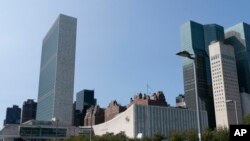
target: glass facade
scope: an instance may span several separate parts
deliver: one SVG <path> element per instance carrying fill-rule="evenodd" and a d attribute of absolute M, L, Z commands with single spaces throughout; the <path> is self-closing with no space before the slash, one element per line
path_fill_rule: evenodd
<path fill-rule="evenodd" d="M 206 110 L 208 113 L 209 128 L 215 128 L 215 119 L 213 99 L 212 88 L 211 76 L 210 69 L 208 46 L 212 41 L 216 40 L 216 41 L 224 39 L 224 27 L 214 24 L 204 25 L 191 21 L 184 23 L 181 27 L 181 46 L 182 50 L 185 50 L 189 52 L 194 55 L 195 59 L 196 70 L 197 80 L 198 95 L 200 107 L 201 110 Z M 195 96 L 195 89 L 194 70 L 194 66 L 193 60 L 184 57 L 183 62 L 183 70 L 184 82 L 185 100 L 187 108 L 196 109 Z"/>
<path fill-rule="evenodd" d="M 67 133 L 67 129 L 63 128 L 53 128 L 37 127 L 20 127 L 19 132 L 20 137 L 24 137 L 28 138 L 30 137 L 34 138 L 38 137 L 43 138 L 48 138 L 52 137 L 50 138 L 62 137 L 66 137 Z"/>
<path fill-rule="evenodd" d="M 249 25 L 245 23 L 240 23 L 226 30 L 225 35 L 226 40 L 225 42 L 232 45 L 234 47 L 236 59 L 237 69 L 238 73 L 238 77 L 240 92 L 243 92 L 250 93 L 250 25 Z"/>
<path fill-rule="evenodd" d="M 76 30 L 76 18 L 75 18 L 60 14 L 58 18 L 48 32 L 43 41 L 42 50 L 40 71 L 39 86 L 38 95 L 37 114 L 36 119 L 39 120 L 50 121 L 54 117 L 59 118 L 59 124 L 68 125 L 72 125 L 72 113 L 74 78 L 75 54 Z"/>

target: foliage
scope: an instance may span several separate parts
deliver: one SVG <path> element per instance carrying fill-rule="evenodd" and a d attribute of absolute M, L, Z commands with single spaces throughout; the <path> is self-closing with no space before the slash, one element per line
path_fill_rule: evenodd
<path fill-rule="evenodd" d="M 205 129 L 202 133 L 202 141 L 209 141 L 213 140 L 213 131 L 210 129 Z"/>
<path fill-rule="evenodd" d="M 197 131 L 193 130 L 189 130 L 191 131 L 188 131 L 186 135 L 187 141 L 198 141 L 198 136 Z"/>
<path fill-rule="evenodd" d="M 213 132 L 213 140 L 211 141 L 229 141 L 229 132 L 227 128 L 220 128 L 214 131 Z"/>
<path fill-rule="evenodd" d="M 117 134 L 109 133 L 107 133 L 101 136 L 94 135 L 92 138 L 92 141 L 160 141 L 165 138 L 163 137 L 165 136 L 160 133 L 156 133 L 151 137 L 145 137 L 142 139 L 136 139 L 128 138 L 125 134 L 124 132 L 121 132 Z M 229 141 L 229 132 L 227 128 L 220 128 L 216 130 L 213 130 L 207 129 L 202 132 L 202 140 L 205 141 Z M 198 137 L 197 132 L 196 130 L 191 130 L 187 132 L 177 132 L 173 133 L 169 136 L 168 141 L 198 141 Z M 66 141 L 90 141 L 89 136 L 78 136 L 74 137 L 71 137 L 65 140 Z"/>
<path fill-rule="evenodd" d="M 159 132 L 156 132 L 153 136 L 153 138 L 152 136 L 153 141 L 162 141 L 160 140 L 164 139 L 164 135 Z"/>
<path fill-rule="evenodd" d="M 174 132 L 176 133 L 172 133 L 170 136 L 169 141 L 184 141 L 185 140 L 185 136 L 184 133 L 178 132 Z"/>
<path fill-rule="evenodd" d="M 245 124 L 250 125 L 250 114 L 246 115 L 243 119 L 243 124 Z"/>

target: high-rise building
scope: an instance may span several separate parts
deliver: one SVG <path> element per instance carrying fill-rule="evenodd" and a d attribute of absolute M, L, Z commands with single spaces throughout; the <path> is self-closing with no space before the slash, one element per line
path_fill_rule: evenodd
<path fill-rule="evenodd" d="M 237 124 L 237 120 L 238 120 L 241 121 L 242 117 L 241 103 L 240 96 L 238 81 L 237 74 L 236 63 L 233 46 L 229 45 L 225 45 L 224 43 L 220 42 L 214 42 L 209 46 L 210 58 L 211 69 L 213 88 L 214 103 L 216 119 L 216 126 L 217 128 L 221 127 L 225 127 L 229 128 L 230 123 L 231 124 Z M 239 119 L 236 119 L 236 113 L 238 118 Z M 235 110 L 235 105 L 238 108 L 236 109 Z"/>
<path fill-rule="evenodd" d="M 39 120 L 49 121 L 54 117 L 58 119 L 60 125 L 72 125 L 72 114 L 74 79 L 75 58 L 76 38 L 77 23 L 77 19 L 75 18 L 60 14 L 59 16 L 47 34 L 44 38 L 42 46 L 41 64 L 40 69 L 39 88 L 38 95 L 37 114 L 36 119 Z"/>
<path fill-rule="evenodd" d="M 20 109 L 17 105 L 13 105 L 13 107 L 8 107 L 6 111 L 6 119 L 4 121 L 4 125 L 9 124 L 20 124 L 21 111 L 21 107 Z"/>
<path fill-rule="evenodd" d="M 94 97 L 94 90 L 87 90 L 85 89 L 77 93 L 76 100 L 76 107 L 74 111 L 74 125 L 77 126 L 83 126 L 84 124 L 84 118 L 86 114 L 87 110 L 88 109 L 92 106 L 96 105 L 96 99 Z"/>
<path fill-rule="evenodd" d="M 181 45 L 182 49 L 187 51 L 194 55 L 195 59 L 193 60 L 186 58 L 183 59 L 183 65 L 184 87 L 186 107 L 192 109 L 196 109 L 195 96 L 195 87 L 194 72 L 196 70 L 197 79 L 197 85 L 198 97 L 200 105 L 200 110 L 206 110 L 208 113 L 209 128 L 215 128 L 215 120 L 213 99 L 212 86 L 210 68 L 209 57 L 208 46 L 212 40 L 217 40 L 219 41 L 224 39 L 224 27 L 214 24 L 203 25 L 192 21 L 188 21 L 181 26 Z M 196 69 L 194 70 L 193 61 L 195 61 Z"/>
<path fill-rule="evenodd" d="M 27 121 L 36 119 L 37 103 L 35 102 L 33 101 L 35 100 L 29 99 L 23 103 L 22 112 L 22 123 L 26 122 Z"/>
<path fill-rule="evenodd" d="M 96 99 L 94 97 L 94 90 L 87 90 L 85 89 L 77 93 L 76 102 L 76 110 L 78 110 L 83 111 L 81 110 L 85 109 L 85 106 L 89 106 L 88 109 L 91 105 L 95 105 L 96 103 Z"/>
<path fill-rule="evenodd" d="M 234 47 L 236 60 L 238 75 L 238 77 L 240 92 L 242 92 L 250 94 L 250 25 L 243 22 L 244 23 L 240 23 L 227 29 L 225 32 L 226 43 L 228 43 L 232 45 Z"/>

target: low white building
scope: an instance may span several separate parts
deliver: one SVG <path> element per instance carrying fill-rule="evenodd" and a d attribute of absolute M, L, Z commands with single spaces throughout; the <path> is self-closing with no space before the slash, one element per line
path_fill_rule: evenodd
<path fill-rule="evenodd" d="M 197 120 L 196 111 L 194 110 L 178 108 L 168 107 L 153 106 L 141 105 L 137 105 L 133 104 L 125 111 L 119 114 L 112 119 L 104 123 L 93 126 L 94 133 L 97 135 L 102 135 L 108 133 L 112 133 L 116 134 L 120 132 L 124 132 L 128 137 L 135 138 L 141 132 L 143 136 L 151 136 L 155 134 L 153 133 L 159 132 L 167 136 L 174 132 L 179 131 L 187 131 L 192 129 L 197 130 Z M 201 111 L 201 124 L 203 129 L 208 128 L 207 111 Z"/>

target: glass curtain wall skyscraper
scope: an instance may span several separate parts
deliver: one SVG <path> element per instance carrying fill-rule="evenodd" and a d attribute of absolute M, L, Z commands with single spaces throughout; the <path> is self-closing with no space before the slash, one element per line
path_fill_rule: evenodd
<path fill-rule="evenodd" d="M 36 119 L 39 120 L 50 121 L 54 117 L 58 119 L 60 125 L 72 125 L 72 112 L 74 80 L 75 56 L 76 41 L 77 19 L 75 18 L 60 14 L 59 16 L 43 40 L 42 49 L 41 61 L 40 72 L 39 84 L 38 97 L 37 114 Z"/>
<path fill-rule="evenodd" d="M 245 92 L 249 94 L 250 94 L 250 25 L 243 22 L 244 23 L 240 23 L 227 29 L 225 32 L 226 43 L 228 43 L 232 45 L 234 47 L 236 60 L 238 75 L 239 86 L 240 92 Z"/>
<path fill-rule="evenodd" d="M 189 52 L 194 55 L 195 59 L 197 80 L 198 97 L 200 105 L 200 110 L 206 110 L 208 113 L 209 128 L 215 128 L 215 117 L 213 100 L 212 85 L 210 69 L 209 56 L 209 51 L 208 47 L 211 41 L 217 40 L 219 41 L 224 39 L 224 27 L 214 24 L 203 25 L 192 21 L 188 21 L 181 26 L 181 46 L 182 50 L 185 50 Z M 183 70 L 184 82 L 185 100 L 187 108 L 196 109 L 195 96 L 195 87 L 194 72 L 193 61 L 187 58 L 183 58 Z"/>

